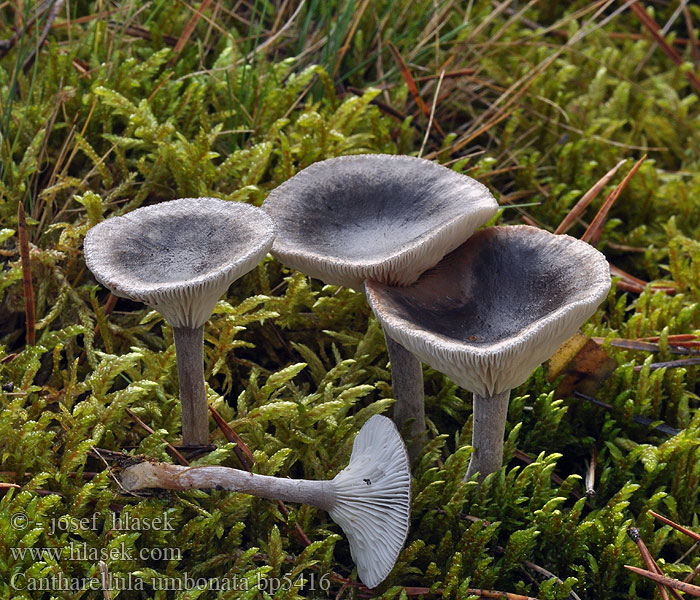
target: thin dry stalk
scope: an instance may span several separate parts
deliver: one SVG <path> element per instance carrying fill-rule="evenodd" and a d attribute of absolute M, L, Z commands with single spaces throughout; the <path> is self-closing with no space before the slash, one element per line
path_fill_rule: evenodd
<path fill-rule="evenodd" d="M 228 441 L 236 444 L 234 451 L 246 471 L 252 472 L 252 466 L 254 462 L 253 454 L 244 442 L 213 407 L 209 404 L 209 408 L 215 421 Z M 298 522 L 296 524 L 296 531 L 303 543 L 308 547 L 312 542 Z M 277 499 L 277 503 L 284 516 L 288 518 L 289 512 L 282 500 Z"/>
<path fill-rule="evenodd" d="M 646 153 L 631 169 L 623 180 L 608 196 L 588 228 L 581 237 L 581 240 L 589 243 L 594 246 L 598 244 L 606 218 L 612 206 L 631 179 L 636 173 L 646 159 Z"/>
<path fill-rule="evenodd" d="M 589 499 L 596 495 L 595 486 L 595 473 L 597 465 L 597 461 L 598 455 L 597 448 L 593 446 L 591 454 L 591 459 L 587 469 L 585 480 L 586 495 Z"/>
<path fill-rule="evenodd" d="M 174 52 L 175 56 L 170 60 L 170 65 L 174 64 L 192 35 L 198 23 L 202 17 L 205 9 L 211 4 L 211 0 L 202 0 L 199 6 L 188 22 L 183 31 L 174 48 Z"/>
<path fill-rule="evenodd" d="M 348 31 L 343 44 L 340 48 L 337 55 L 332 75 L 332 79 L 336 79 L 341 63 L 350 46 L 350 45 L 360 23 L 360 21 L 369 4 L 369 0 L 364 0 L 360 6 L 355 12 L 352 23 Z"/>
<path fill-rule="evenodd" d="M 655 512 L 649 509 L 648 513 L 661 522 L 670 526 L 682 533 L 686 535 L 695 541 L 700 542 L 700 534 L 686 528 Z"/>
<path fill-rule="evenodd" d="M 649 16 L 639 2 L 634 2 L 630 4 L 630 8 L 640 21 L 644 25 L 665 54 L 678 66 L 683 65 L 683 60 L 679 53 L 671 46 L 666 41 L 660 33 L 661 28 L 652 17 Z M 700 92 L 700 81 L 692 70 L 688 70 L 684 73 L 696 91 Z"/>
<path fill-rule="evenodd" d="M 555 230 L 554 234 L 561 234 L 566 233 L 576 220 L 585 210 L 591 202 L 609 182 L 626 160 L 623 159 L 588 190 L 569 212 Z"/>
<path fill-rule="evenodd" d="M 207 405 L 215 421 L 219 427 L 227 441 L 236 444 L 234 451 L 242 465 L 249 472 L 255 463 L 253 454 L 245 443 L 217 411 L 213 406 Z"/>
<path fill-rule="evenodd" d="M 641 536 L 638 528 L 634 527 L 630 527 L 627 531 L 628 535 L 637 546 L 645 564 L 650 571 L 663 575 L 660 569 L 648 550 Z M 657 581 L 657 586 L 661 595 L 664 600 L 668 600 L 668 593 L 666 587 Z M 677 600 L 682 600 L 678 594 L 671 587 L 672 593 Z"/>
<path fill-rule="evenodd" d="M 444 69 L 440 75 L 436 88 L 430 112 L 430 116 L 426 130 L 418 156 L 421 157 L 425 148 L 431 129 L 433 122 L 436 107 L 438 100 L 438 96 L 445 72 Z"/>
<path fill-rule="evenodd" d="M 33 64 L 36 58 L 36 54 L 38 50 L 44 43 L 52 26 L 57 14 L 64 2 L 64 0 L 55 0 L 48 14 L 46 23 L 43 28 L 38 41 L 25 61 L 22 66 L 23 72 L 26 74 Z"/>
<path fill-rule="evenodd" d="M 22 276 L 25 306 L 26 324 L 26 344 L 34 346 L 36 339 L 36 334 L 34 296 L 31 271 L 29 240 L 23 202 L 18 202 L 18 227 L 19 251 L 22 269 Z"/>
<path fill-rule="evenodd" d="M 688 40 L 691 45 L 691 49 L 693 57 L 693 61 L 697 67 L 700 62 L 700 50 L 697 39 L 695 36 L 691 14 L 686 4 L 682 4 L 682 9 L 688 34 Z"/>
<path fill-rule="evenodd" d="M 388 42 L 388 46 L 397 65 L 402 76 L 408 87 L 410 93 L 419 109 L 427 119 L 430 115 L 430 111 L 423 101 L 415 81 L 397 47 L 392 42 Z M 434 121 L 435 128 L 444 137 L 444 132 L 437 121 Z"/>
<path fill-rule="evenodd" d="M 673 579 L 672 578 L 649 571 L 628 565 L 624 565 L 625 568 L 637 574 L 647 578 L 655 582 L 660 583 L 668 587 L 673 588 L 696 597 L 700 597 L 700 587 Z"/>
<path fill-rule="evenodd" d="M 166 448 L 169 454 L 182 466 L 189 466 L 189 461 L 172 445 L 170 443 L 166 443 Z M 148 433 L 153 435 L 154 430 L 140 419 L 132 410 L 126 407 L 126 411 L 138 425 Z"/>

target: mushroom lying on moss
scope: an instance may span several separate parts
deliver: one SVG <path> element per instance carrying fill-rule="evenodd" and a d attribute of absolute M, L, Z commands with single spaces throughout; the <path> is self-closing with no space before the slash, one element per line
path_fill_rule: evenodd
<path fill-rule="evenodd" d="M 91 229 L 85 238 L 84 249 L 87 266 L 99 281 L 116 295 L 145 303 L 159 311 L 172 327 L 177 357 L 184 445 L 202 445 L 208 443 L 208 414 L 203 371 L 203 326 L 211 315 L 218 300 L 233 282 L 256 266 L 272 246 L 275 229 L 272 221 L 262 209 L 245 204 L 210 198 L 185 198 L 137 209 L 125 215 L 107 219 Z"/>
<path fill-rule="evenodd" d="M 586 243 L 564 235 L 556 235 L 528 226 L 483 228 L 409 287 L 390 286 L 372 281 L 366 283 L 368 301 L 386 331 L 425 363 L 446 374 L 461 386 L 473 392 L 473 452 L 466 477 L 479 473 L 482 479 L 502 466 L 504 434 L 510 390 L 520 384 L 591 316 L 607 294 L 611 283 L 608 263 L 602 254 Z"/>
<path fill-rule="evenodd" d="M 143 462 L 127 468 L 122 475 L 122 486 L 131 491 L 147 488 L 162 488 L 178 490 L 213 488 L 230 490 L 266 498 L 310 504 L 327 511 L 348 537 L 352 557 L 357 566 L 359 578 L 369 587 L 375 587 L 385 579 L 393 567 L 408 534 L 410 513 L 411 482 L 408 458 L 405 446 L 393 423 L 385 417 L 376 414 L 368 420 L 355 438 L 349 464 L 330 481 L 298 480 L 260 475 L 225 467 L 184 467 L 161 463 Z"/>
<path fill-rule="evenodd" d="M 340 157 L 312 164 L 272 191 L 262 205 L 279 227 L 271 253 L 283 263 L 330 284 L 343 285 L 362 292 L 365 279 L 370 279 L 391 285 L 411 285 L 419 275 L 461 244 L 479 227 L 497 212 L 497 203 L 486 187 L 475 180 L 427 160 L 413 157 L 377 154 Z M 412 436 L 422 436 L 425 431 L 424 396 L 421 363 L 385 332 L 392 369 L 393 392 L 397 402 L 394 408 L 394 420 L 400 429 L 408 419 L 413 419 Z"/>

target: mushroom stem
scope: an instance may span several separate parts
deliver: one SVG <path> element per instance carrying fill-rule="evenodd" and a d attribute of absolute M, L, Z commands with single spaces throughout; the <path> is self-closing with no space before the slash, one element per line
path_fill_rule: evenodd
<path fill-rule="evenodd" d="M 186 327 L 172 327 L 176 351 L 181 407 L 182 433 L 182 442 L 183 446 L 198 445 L 206 445 L 209 439 L 208 412 L 204 378 L 203 355 L 203 325 L 194 329 Z"/>
<path fill-rule="evenodd" d="M 327 511 L 332 508 L 334 495 L 331 482 L 300 479 L 299 480 L 259 475 L 236 469 L 216 466 L 186 467 L 162 463 L 142 462 L 125 470 L 121 481 L 125 488 L 132 491 L 147 488 L 160 488 L 178 490 L 185 490 L 215 488 L 239 492 L 269 499 L 278 499 L 283 501 L 309 504 Z"/>
<path fill-rule="evenodd" d="M 396 400 L 393 411 L 393 420 L 400 431 L 408 420 L 412 420 L 410 432 L 413 441 L 409 444 L 409 454 L 412 460 L 423 446 L 426 429 L 424 401 L 423 375 L 421 362 L 409 351 L 391 337 L 385 332 L 386 344 L 391 365 L 392 387 L 393 393 Z"/>
<path fill-rule="evenodd" d="M 473 418 L 472 441 L 473 452 L 470 461 L 464 480 L 470 479 L 474 474 L 479 473 L 479 482 L 483 481 L 487 475 L 496 471 L 502 466 L 505 428 L 507 417 L 510 389 L 490 397 L 482 397 L 475 393 L 473 395 Z"/>

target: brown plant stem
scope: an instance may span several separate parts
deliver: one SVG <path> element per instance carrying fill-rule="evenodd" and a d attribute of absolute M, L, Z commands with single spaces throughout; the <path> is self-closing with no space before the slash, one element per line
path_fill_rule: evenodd
<path fill-rule="evenodd" d="M 35 324 L 35 316 L 34 295 L 32 282 L 29 241 L 23 202 L 19 202 L 18 207 L 18 227 L 19 249 L 22 271 L 22 276 L 24 295 L 26 322 L 26 341 L 28 345 L 34 345 L 36 341 Z"/>

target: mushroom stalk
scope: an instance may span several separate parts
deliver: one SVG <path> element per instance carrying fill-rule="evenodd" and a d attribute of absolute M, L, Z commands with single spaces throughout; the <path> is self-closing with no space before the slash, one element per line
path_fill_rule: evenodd
<path fill-rule="evenodd" d="M 195 328 L 181 327 L 172 327 L 176 351 L 181 407 L 182 433 L 182 442 L 183 446 L 206 445 L 209 439 L 208 416 L 203 364 L 203 326 Z"/>
<path fill-rule="evenodd" d="M 255 474 L 232 468 L 216 466 L 186 467 L 162 463 L 144 462 L 126 469 L 121 483 L 129 490 L 137 490 L 147 488 L 162 488 L 176 490 L 185 490 L 214 488 L 233 491 L 270 499 L 278 499 L 283 501 L 309 504 L 327 511 L 332 508 L 334 492 L 330 481 L 298 480 Z"/>
<path fill-rule="evenodd" d="M 473 395 L 473 418 L 472 441 L 473 452 L 470 461 L 464 480 L 471 478 L 474 474 L 479 473 L 479 482 L 483 481 L 487 475 L 496 471 L 502 466 L 504 445 L 504 435 L 508 409 L 510 390 L 488 397 L 482 397 L 475 393 Z"/>
<path fill-rule="evenodd" d="M 409 453 L 413 459 L 423 444 L 421 440 L 425 437 L 426 428 L 424 402 L 423 376 L 421 363 L 413 354 L 392 338 L 385 332 L 386 344 L 391 365 L 392 387 L 393 393 L 396 400 L 393 411 L 393 420 L 400 431 L 408 420 L 412 420 L 410 431 L 413 442 L 409 446 Z"/>

